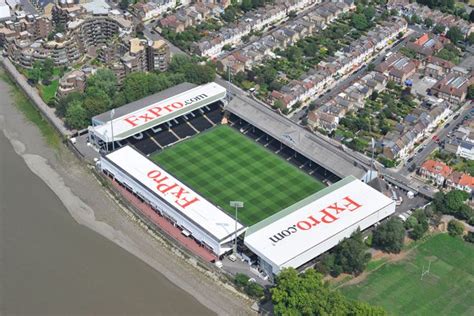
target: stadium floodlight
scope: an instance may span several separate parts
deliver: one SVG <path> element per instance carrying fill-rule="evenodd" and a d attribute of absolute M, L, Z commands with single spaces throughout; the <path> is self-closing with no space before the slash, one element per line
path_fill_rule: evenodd
<path fill-rule="evenodd" d="M 113 122 L 113 118 L 115 114 L 115 109 L 112 109 L 110 113 L 110 118 L 111 132 L 112 136 L 111 134 L 112 142 L 112 150 L 113 152 L 115 148 L 114 143 L 114 138 L 113 125 L 112 120 Z"/>
<path fill-rule="evenodd" d="M 237 221 L 238 209 L 244 207 L 244 202 L 240 201 L 230 201 L 230 205 L 231 207 L 235 207 L 235 237 L 234 241 L 233 254 L 236 255 L 237 253 L 237 229 L 238 223 Z"/>

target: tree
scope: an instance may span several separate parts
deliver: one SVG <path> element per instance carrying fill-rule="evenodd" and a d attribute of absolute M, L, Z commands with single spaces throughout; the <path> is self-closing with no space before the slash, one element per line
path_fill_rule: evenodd
<path fill-rule="evenodd" d="M 379 94 L 378 91 L 374 90 L 371 95 L 370 98 L 372 101 L 375 101 L 378 97 Z"/>
<path fill-rule="evenodd" d="M 412 223 L 413 228 L 410 232 L 409 230 L 409 235 L 412 239 L 417 240 L 423 237 L 428 230 L 429 228 L 428 218 L 424 210 L 420 209 L 416 209 L 412 216 L 416 219 L 416 223 Z"/>
<path fill-rule="evenodd" d="M 368 27 L 368 23 L 365 15 L 363 14 L 353 14 L 351 19 L 351 23 L 353 27 L 354 27 L 358 30 L 362 31 L 367 29 Z"/>
<path fill-rule="evenodd" d="M 242 288 L 243 288 L 248 285 L 249 281 L 249 277 L 245 274 L 241 273 L 237 273 L 234 278 L 234 282 L 237 287 Z"/>
<path fill-rule="evenodd" d="M 463 236 L 462 235 L 464 231 L 464 225 L 460 222 L 456 220 L 453 219 L 449 221 L 447 229 L 450 236 L 457 237 Z"/>
<path fill-rule="evenodd" d="M 456 44 L 464 39 L 464 37 L 462 33 L 458 27 L 454 26 L 450 28 L 446 34 L 446 37 L 450 39 L 452 42 Z"/>
<path fill-rule="evenodd" d="M 279 100 L 275 100 L 273 103 L 273 107 L 276 109 L 282 109 L 286 108 L 285 103 L 284 105 L 283 101 Z"/>
<path fill-rule="evenodd" d="M 117 90 L 117 86 L 118 84 L 116 76 L 114 72 L 109 69 L 101 68 L 95 74 L 91 76 L 87 79 L 87 88 L 95 87 L 105 92 L 109 97 L 109 98 L 113 98 Z"/>
<path fill-rule="evenodd" d="M 368 21 L 372 20 L 374 17 L 376 13 L 374 6 L 368 6 L 364 9 L 363 13 Z"/>
<path fill-rule="evenodd" d="M 375 64 L 373 63 L 369 63 L 367 66 L 367 70 L 369 71 L 373 71 L 375 68 Z"/>
<path fill-rule="evenodd" d="M 49 81 L 52 79 L 54 71 L 54 63 L 52 59 L 50 58 L 46 58 L 42 64 L 41 69 L 41 76 L 44 82 L 45 81 Z"/>
<path fill-rule="evenodd" d="M 80 93 L 76 92 L 72 92 L 63 98 L 59 99 L 55 106 L 56 110 L 56 114 L 61 117 L 63 117 L 66 115 L 68 107 L 72 104 L 73 101 L 80 101 L 81 104 L 83 96 Z"/>
<path fill-rule="evenodd" d="M 423 237 L 426 232 L 423 225 L 417 224 L 413 229 L 413 230 L 409 232 L 410 237 L 415 240 L 417 240 Z"/>
<path fill-rule="evenodd" d="M 184 54 L 178 54 L 174 55 L 170 62 L 169 69 L 172 72 L 182 72 L 185 65 L 191 63 L 191 58 Z"/>
<path fill-rule="evenodd" d="M 89 122 L 87 115 L 87 112 L 83 107 L 80 101 L 76 100 L 74 100 L 74 101 L 70 103 L 65 116 L 65 121 L 68 126 L 74 129 L 81 129 L 87 127 Z"/>
<path fill-rule="evenodd" d="M 223 20 L 228 23 L 234 22 L 236 19 L 237 12 L 234 6 L 230 6 L 228 7 L 227 7 L 222 15 Z"/>
<path fill-rule="evenodd" d="M 396 83 L 394 81 L 390 80 L 386 83 L 388 84 L 386 85 L 388 89 L 392 90 L 396 88 Z"/>
<path fill-rule="evenodd" d="M 324 282 L 321 274 L 317 273 L 314 269 L 311 268 L 300 274 L 295 269 L 285 269 L 276 277 L 276 284 L 274 288 L 270 289 L 271 296 L 274 306 L 274 313 L 277 315 L 386 315 L 385 311 L 378 307 L 373 307 L 365 303 L 350 301 L 337 291 L 332 291 Z"/>
<path fill-rule="evenodd" d="M 472 100 L 473 98 L 474 100 L 474 84 L 471 84 L 468 88 L 467 98 Z"/>
<path fill-rule="evenodd" d="M 213 81 L 215 78 L 215 67 L 208 64 L 204 65 L 201 65 L 193 63 L 190 63 L 184 67 L 184 71 L 186 80 L 192 83 L 199 84 L 199 85 Z"/>
<path fill-rule="evenodd" d="M 255 282 L 249 282 L 245 288 L 245 292 L 250 296 L 256 298 L 261 298 L 264 294 L 264 288 L 259 284 Z"/>
<path fill-rule="evenodd" d="M 411 17 L 411 23 L 414 24 L 420 24 L 424 21 L 416 14 L 413 14 Z"/>
<path fill-rule="evenodd" d="M 37 84 L 41 79 L 42 73 L 40 68 L 36 67 L 33 64 L 33 68 L 29 70 L 28 71 L 27 75 L 32 84 Z"/>
<path fill-rule="evenodd" d="M 436 34 L 440 34 L 444 32 L 446 28 L 445 26 L 440 24 L 436 24 L 434 28 L 433 27 L 433 32 Z"/>
<path fill-rule="evenodd" d="M 95 87 L 87 88 L 83 104 L 83 106 L 87 113 L 88 119 L 94 116 L 102 113 L 110 109 L 111 103 L 110 99 L 104 91 L 99 89 Z"/>
<path fill-rule="evenodd" d="M 128 102 L 132 102 L 142 98 L 149 95 L 148 74 L 143 72 L 135 72 L 126 76 L 124 81 L 122 90 Z"/>
<path fill-rule="evenodd" d="M 433 25 L 433 20 L 430 18 L 426 18 L 424 21 L 424 23 L 427 28 L 431 28 Z"/>
<path fill-rule="evenodd" d="M 224 51 L 230 51 L 232 49 L 232 45 L 228 44 L 227 44 L 223 46 L 222 49 Z"/>
<path fill-rule="evenodd" d="M 250 0 L 242 0 L 241 9 L 246 12 L 251 10 L 252 8 L 252 1 Z"/>
<path fill-rule="evenodd" d="M 366 252 L 367 246 L 364 244 L 361 232 L 358 230 L 352 234 L 350 238 L 345 239 L 337 245 L 334 249 L 335 260 L 334 261 L 336 266 L 340 266 L 342 271 L 342 272 L 349 273 L 357 275 L 363 272 L 371 258 L 371 254 Z"/>
<path fill-rule="evenodd" d="M 122 10 L 126 11 L 128 9 L 129 5 L 129 0 L 120 0 L 119 6 L 121 10 Z"/>
<path fill-rule="evenodd" d="M 392 217 L 392 218 L 385 222 L 380 225 L 374 230 L 372 240 L 372 245 L 387 252 L 392 253 L 399 253 L 403 246 L 403 242 L 405 235 L 405 230 L 402 221 L 396 217 Z"/>
<path fill-rule="evenodd" d="M 459 190 L 452 190 L 445 195 L 445 202 L 446 206 L 451 212 L 459 210 L 467 199 L 469 198 L 469 194 L 467 192 Z"/>

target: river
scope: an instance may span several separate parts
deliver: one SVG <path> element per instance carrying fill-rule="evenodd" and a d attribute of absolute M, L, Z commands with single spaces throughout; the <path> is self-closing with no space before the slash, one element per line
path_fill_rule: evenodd
<path fill-rule="evenodd" d="M 176 286 L 161 274 L 131 254 L 86 227 L 76 223 L 54 192 L 28 168 L 25 162 L 13 149 L 12 145 L 0 131 L 0 315 L 184 315 L 208 315 L 212 313 L 189 294 Z"/>

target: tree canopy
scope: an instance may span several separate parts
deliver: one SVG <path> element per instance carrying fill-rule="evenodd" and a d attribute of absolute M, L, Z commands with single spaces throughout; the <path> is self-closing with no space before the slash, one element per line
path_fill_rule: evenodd
<path fill-rule="evenodd" d="M 74 100 L 74 101 L 70 103 L 68 108 L 67 109 L 65 117 L 65 121 L 68 126 L 74 129 L 80 129 L 87 125 L 88 123 L 87 111 L 83 108 L 81 102 L 78 100 Z"/>
<path fill-rule="evenodd" d="M 405 229 L 401 220 L 395 217 L 393 217 L 385 222 L 381 224 L 374 230 L 372 240 L 372 245 L 383 250 L 387 252 L 395 253 L 399 253 L 403 246 L 403 242 L 405 235 Z"/>
<path fill-rule="evenodd" d="M 94 74 L 87 79 L 87 85 L 88 89 L 95 87 L 105 92 L 109 97 L 109 98 L 113 98 L 117 90 L 117 86 L 118 84 L 116 76 L 114 72 L 109 69 L 101 68 Z"/>
<path fill-rule="evenodd" d="M 110 69 L 100 69 L 93 75 L 87 79 L 85 92 L 82 95 L 77 93 L 73 93 L 57 101 L 56 110 L 59 116 L 65 117 L 68 125 L 75 128 L 83 128 L 87 126 L 91 117 L 127 103 L 135 101 L 168 88 L 172 86 L 186 81 L 197 84 L 203 84 L 215 80 L 215 70 L 214 66 L 208 63 L 199 64 L 197 60 L 189 58 L 185 55 L 179 54 L 174 56 L 170 64 L 170 71 L 157 73 L 151 72 L 134 72 L 126 76 L 121 86 L 119 86 L 115 75 Z M 39 75 L 33 73 L 33 75 L 42 77 L 42 70 Z M 37 65 L 38 69 L 45 66 Z M 84 119 L 84 113 L 86 113 L 86 119 Z M 68 109 L 73 105 L 73 109 Z"/>
<path fill-rule="evenodd" d="M 450 236 L 457 237 L 462 236 L 462 235 L 464 231 L 464 225 L 460 222 L 454 219 L 449 221 L 447 229 Z"/>
<path fill-rule="evenodd" d="M 457 218 L 461 220 L 468 220 L 474 216 L 474 212 L 470 206 L 464 203 L 469 198 L 469 194 L 466 192 L 458 190 L 453 190 L 445 194 L 442 192 L 437 192 L 434 197 L 433 202 L 434 209 L 438 212 L 444 214 L 452 215 Z"/>
<path fill-rule="evenodd" d="M 318 263 L 318 270 L 332 275 L 333 276 L 337 276 L 343 272 L 357 275 L 363 272 L 371 258 L 371 254 L 367 252 L 368 247 L 363 241 L 362 233 L 358 230 L 352 234 L 350 238 L 347 238 L 340 242 L 330 253 L 323 255 L 321 262 Z"/>
<path fill-rule="evenodd" d="M 454 26 L 450 28 L 446 34 L 446 37 L 450 39 L 455 44 L 464 39 L 464 36 L 459 28 L 455 26 Z"/>
<path fill-rule="evenodd" d="M 331 290 L 323 280 L 322 275 L 311 268 L 300 274 L 295 269 L 285 269 L 276 277 L 276 286 L 270 290 L 272 299 L 274 306 L 274 313 L 277 315 L 387 315 L 383 308 L 371 306 L 365 303 L 351 301 L 338 292 Z"/>

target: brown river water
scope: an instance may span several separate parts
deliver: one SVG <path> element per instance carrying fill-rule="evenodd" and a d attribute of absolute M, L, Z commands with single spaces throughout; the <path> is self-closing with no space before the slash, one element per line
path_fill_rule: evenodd
<path fill-rule="evenodd" d="M 86 227 L 76 223 L 58 198 L 50 188 L 28 168 L 23 159 L 17 155 L 10 143 L 0 131 L 0 315 L 208 315 L 213 313 L 188 294 L 176 286 L 161 274 L 121 248 Z"/>

